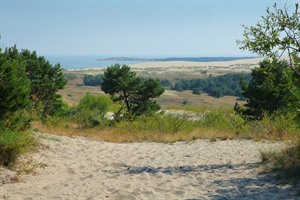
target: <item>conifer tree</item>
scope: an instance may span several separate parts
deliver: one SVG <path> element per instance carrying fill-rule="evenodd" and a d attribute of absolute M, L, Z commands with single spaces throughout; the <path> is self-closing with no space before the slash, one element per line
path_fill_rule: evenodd
<path fill-rule="evenodd" d="M 160 109 L 159 105 L 155 99 L 161 95 L 164 91 L 164 89 L 161 85 L 159 80 L 150 78 L 148 79 L 142 79 L 139 77 L 137 77 L 135 72 L 131 71 L 129 66 L 116 64 L 116 65 L 107 68 L 104 74 L 103 81 L 101 87 L 102 91 L 109 94 L 114 102 L 119 102 L 121 105 L 120 109 L 115 114 L 115 118 L 118 119 L 121 115 L 124 118 L 131 119 L 132 117 L 139 116 L 144 114 L 148 115 Z"/>

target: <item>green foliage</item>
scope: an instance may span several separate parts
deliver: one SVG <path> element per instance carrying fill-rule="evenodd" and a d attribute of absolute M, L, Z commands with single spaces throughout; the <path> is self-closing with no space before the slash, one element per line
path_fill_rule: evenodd
<path fill-rule="evenodd" d="M 168 134 L 172 134 L 177 133 L 182 131 L 187 133 L 191 131 L 196 128 L 196 126 L 194 122 L 188 119 L 186 115 L 177 116 L 170 114 L 154 114 L 156 115 L 148 116 L 143 116 L 132 121 L 123 121 L 117 124 L 116 125 L 116 129 L 117 128 L 124 132 L 124 131 L 130 133 L 143 134 L 145 135 L 151 133 Z"/>
<path fill-rule="evenodd" d="M 77 78 L 77 75 L 73 73 L 65 73 L 63 74 L 65 79 L 69 81 L 69 80 L 73 80 Z"/>
<path fill-rule="evenodd" d="M 0 127 L 5 127 L 15 131 L 24 131 L 28 130 L 31 126 L 32 117 L 31 116 L 27 111 L 23 109 L 20 109 L 12 113 L 3 120 L 0 123 Z"/>
<path fill-rule="evenodd" d="M 26 133 L 22 133 L 1 128 L 0 131 L 0 165 L 9 166 L 11 166 L 16 160 L 19 155 L 20 154 L 30 150 L 35 143 L 34 139 L 30 134 Z"/>
<path fill-rule="evenodd" d="M 275 60 L 271 61 L 265 60 L 260 63 L 260 67 L 253 70 L 251 74 L 252 78 L 249 83 L 242 82 L 242 87 L 244 91 L 243 96 L 247 98 L 247 103 L 244 110 L 236 107 L 236 111 L 241 114 L 252 119 L 260 119 L 263 117 L 263 113 L 266 112 L 270 114 L 280 111 L 284 113 L 288 112 L 299 102 L 300 96 L 295 92 L 300 89 L 297 87 L 292 75 L 293 73 L 291 69 L 288 66 L 287 62 L 283 61 L 277 61 Z"/>
<path fill-rule="evenodd" d="M 104 74 L 103 81 L 101 88 L 105 93 L 109 94 L 114 102 L 119 102 L 121 105 L 120 109 L 115 113 L 115 120 L 119 121 L 121 119 L 130 119 L 144 114 L 149 115 L 160 109 L 160 107 L 154 99 L 161 95 L 164 91 L 164 89 L 161 85 L 159 80 L 150 78 L 146 79 L 142 79 L 139 77 L 137 77 L 135 72 L 130 71 L 130 67 L 125 65 L 121 66 L 117 64 L 107 68 Z"/>
<path fill-rule="evenodd" d="M 239 135 L 240 134 L 244 133 L 247 129 L 246 122 L 244 119 L 239 116 L 221 109 L 213 109 L 213 110 L 203 113 L 202 119 L 198 122 L 198 126 L 212 129 L 216 130 L 232 132 Z"/>
<path fill-rule="evenodd" d="M 225 95 L 237 96 L 241 96 L 241 89 L 239 84 L 241 79 L 245 80 L 247 83 L 250 79 L 252 77 L 248 74 L 228 74 L 224 75 L 215 77 L 209 76 L 208 78 L 202 79 L 194 79 L 190 80 L 182 79 L 175 83 L 173 87 L 171 88 L 174 90 L 180 91 L 185 90 L 192 90 L 194 94 L 199 94 L 202 92 L 208 93 L 211 96 L 217 97 L 221 97 Z"/>
<path fill-rule="evenodd" d="M 103 75 L 84 75 L 83 80 L 84 85 L 87 86 L 101 86 L 101 85 L 103 81 Z"/>
<path fill-rule="evenodd" d="M 30 82 L 26 75 L 25 68 L 25 64 L 19 60 L 14 59 L 14 55 L 18 55 L 18 51 L 14 48 L 9 48 L 2 52 L 0 48 L 0 109 L 0 122 L 7 118 L 16 111 L 24 109 L 29 103 Z"/>
<path fill-rule="evenodd" d="M 33 139 L 30 135 L 20 132 L 27 130 L 30 126 L 30 122 L 34 113 L 42 114 L 43 116 L 55 114 L 59 111 L 61 112 L 63 104 L 61 96 L 55 93 L 60 89 L 62 89 L 66 82 L 64 78 L 59 64 L 53 67 L 44 57 L 38 57 L 35 52 L 31 53 L 30 51 L 26 50 L 19 52 L 15 46 L 10 48 L 6 48 L 4 52 L 0 48 L 0 133 L 0 165 L 10 166 L 15 161 L 18 155 L 28 148 L 32 146 Z"/>
<path fill-rule="evenodd" d="M 259 120 L 251 121 L 246 121 L 246 126 L 248 126 L 248 131 L 250 134 L 254 134 L 262 138 L 269 138 L 280 139 L 287 135 L 295 136 L 300 133 L 299 132 L 299 128 L 297 123 L 295 119 L 295 113 L 285 113 L 285 114 L 278 112 L 276 112 L 272 114 L 266 113 L 263 114 L 263 118 Z"/>
<path fill-rule="evenodd" d="M 26 73 L 30 81 L 31 85 L 30 97 L 32 109 L 38 110 L 42 116 L 51 115 L 55 113 L 60 107 L 61 103 L 61 95 L 58 95 L 57 92 L 58 90 L 63 89 L 67 81 L 65 80 L 61 66 L 57 64 L 53 66 L 43 57 L 37 56 L 35 51 L 31 52 L 28 50 L 22 50 L 18 56 L 17 54 L 17 59 L 21 60 L 25 64 L 26 68 Z"/>
<path fill-rule="evenodd" d="M 76 122 L 80 124 L 85 127 L 92 128 L 90 127 L 100 126 L 104 126 L 108 124 L 108 120 L 105 117 L 105 115 L 109 109 L 112 103 L 108 96 L 95 96 L 89 93 L 87 93 L 81 100 L 76 110 L 75 118 Z"/>
<path fill-rule="evenodd" d="M 172 86 L 172 84 L 169 80 L 165 79 L 160 81 L 161 85 L 165 87 L 166 88 L 171 88 Z"/>
<path fill-rule="evenodd" d="M 277 8 L 277 4 L 274 4 L 274 10 L 272 11 L 268 8 L 266 11 L 266 16 L 262 16 L 262 19 L 254 26 L 244 26 L 244 40 L 237 42 L 241 49 L 248 50 L 261 56 L 266 56 L 273 59 L 278 60 L 278 57 L 280 57 L 285 53 L 287 53 L 289 58 L 289 65 L 296 76 L 300 79 L 300 64 L 299 53 L 300 45 L 299 41 L 300 31 L 300 14 L 298 10 L 299 4 L 295 2 L 293 13 L 289 10 L 292 6 L 281 9 Z"/>

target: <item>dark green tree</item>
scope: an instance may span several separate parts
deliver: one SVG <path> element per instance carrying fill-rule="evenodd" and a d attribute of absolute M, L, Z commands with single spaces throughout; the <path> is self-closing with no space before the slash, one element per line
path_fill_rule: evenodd
<path fill-rule="evenodd" d="M 63 89 L 67 81 L 64 77 L 62 69 L 60 64 L 53 65 L 47 60 L 42 56 L 38 56 L 35 51 L 31 52 L 28 50 L 22 50 L 19 55 L 18 58 L 21 62 L 25 64 L 26 69 L 26 73 L 31 83 L 30 98 L 33 109 L 44 116 L 47 115 L 52 115 L 59 111 L 63 104 L 62 100 L 61 95 L 57 94 L 58 90 Z"/>
<path fill-rule="evenodd" d="M 0 48 L 0 120 L 2 121 L 10 115 L 15 112 L 26 107 L 29 103 L 30 86 L 30 82 L 27 76 L 25 71 L 26 67 L 24 62 L 13 58 L 15 57 L 11 55 L 18 55 L 18 50 L 14 48 L 7 48 L 4 53 Z"/>
<path fill-rule="evenodd" d="M 277 8 L 277 4 L 274 4 L 274 9 L 272 12 L 268 7 L 267 11 L 266 16 L 262 16 L 262 19 L 254 26 L 244 26 L 244 40 L 238 40 L 237 42 L 242 50 L 247 50 L 256 54 L 277 60 L 283 55 L 287 53 L 289 62 L 289 66 L 293 71 L 299 80 L 300 78 L 300 21 L 299 4 L 295 2 L 294 9 L 291 13 L 291 7 L 286 7 L 282 9 Z"/>
<path fill-rule="evenodd" d="M 293 107 L 300 99 L 297 93 L 298 88 L 295 83 L 295 79 L 293 79 L 293 72 L 286 61 L 279 61 L 273 60 L 274 61 L 265 60 L 260 63 L 260 67 L 253 70 L 251 74 L 252 78 L 250 83 L 242 82 L 243 96 L 247 98 L 247 103 L 244 110 L 242 110 L 236 105 L 236 111 L 241 113 L 245 116 L 255 119 L 262 119 L 264 111 L 270 114 L 278 111 L 282 112 L 286 112 L 290 111 Z"/>
<path fill-rule="evenodd" d="M 161 85 L 159 80 L 150 78 L 144 79 L 137 77 L 135 72 L 131 71 L 129 66 L 116 64 L 116 65 L 107 68 L 104 74 L 103 81 L 101 88 L 104 92 L 110 95 L 112 100 L 121 104 L 120 108 L 115 114 L 116 119 L 122 116 L 124 118 L 131 119 L 132 117 L 139 116 L 143 114 L 150 114 L 160 109 L 160 107 L 155 99 L 161 95 L 164 91 L 164 89 Z"/>

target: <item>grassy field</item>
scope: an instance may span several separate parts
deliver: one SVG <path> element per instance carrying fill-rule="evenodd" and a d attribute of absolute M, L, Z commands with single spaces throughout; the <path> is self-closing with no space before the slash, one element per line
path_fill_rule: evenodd
<path fill-rule="evenodd" d="M 199 106 L 212 106 L 216 107 L 221 106 L 229 106 L 233 107 L 236 101 L 240 104 L 244 104 L 244 101 L 237 101 L 237 97 L 231 96 L 227 96 L 219 98 L 215 98 L 207 95 L 208 94 L 204 94 L 198 95 L 192 94 L 192 91 L 186 91 L 180 92 L 172 90 L 167 90 L 159 97 L 158 101 L 162 108 L 166 108 L 172 106 L 178 106 L 183 105 L 184 101 L 186 105 Z M 67 102 L 71 105 L 77 105 L 82 97 L 88 92 L 97 95 L 104 94 L 99 87 L 91 86 L 82 86 L 83 83 L 82 78 L 82 74 L 78 74 L 78 78 L 68 81 L 68 82 L 64 89 L 59 92 Z"/>

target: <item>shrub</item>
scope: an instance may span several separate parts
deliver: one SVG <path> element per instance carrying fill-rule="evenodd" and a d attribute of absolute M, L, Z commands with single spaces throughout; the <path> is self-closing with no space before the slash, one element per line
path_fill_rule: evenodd
<path fill-rule="evenodd" d="M 243 126 L 245 123 L 244 119 L 243 119 L 239 116 L 229 112 L 227 112 L 222 109 L 220 110 L 214 109 L 205 113 L 204 112 L 202 119 L 198 121 L 198 126 L 203 127 L 226 131 L 235 132 L 233 133 L 239 134 L 244 131 L 245 127 Z"/>
<path fill-rule="evenodd" d="M 273 114 L 269 114 L 265 113 L 263 115 L 264 117 L 260 120 L 256 120 L 254 121 L 250 120 L 246 122 L 248 127 L 251 134 L 255 134 L 263 138 L 267 138 L 269 139 L 271 138 L 280 139 L 287 135 L 293 136 L 297 134 L 299 131 L 297 124 L 295 119 L 296 115 L 295 113 L 288 113 L 284 114 L 277 112 Z"/>
<path fill-rule="evenodd" d="M 12 113 L 8 116 L 1 122 L 0 123 L 0 127 L 5 127 L 11 130 L 18 131 L 24 131 L 28 130 L 31 126 L 31 122 L 32 118 L 28 112 L 24 110 L 18 110 L 13 113 Z"/>
<path fill-rule="evenodd" d="M 0 165 L 9 166 L 11 166 L 16 160 L 18 156 L 22 153 L 24 153 L 31 149 L 35 143 L 34 138 L 28 133 L 22 133 L 2 128 L 1 130 L 0 128 Z"/>
<path fill-rule="evenodd" d="M 100 96 L 96 96 L 89 93 L 86 93 L 86 94 L 81 100 L 75 112 L 75 121 L 85 127 L 103 126 L 107 125 L 108 121 L 105 117 L 105 115 L 109 109 L 112 104 L 112 102 L 108 96 L 104 96 L 104 95 Z"/>
<path fill-rule="evenodd" d="M 168 134 L 172 134 L 183 131 L 186 132 L 190 132 L 195 128 L 195 124 L 193 121 L 189 120 L 187 116 L 183 115 L 179 116 L 180 115 L 176 116 L 172 114 L 156 114 L 152 116 L 145 116 L 135 119 L 137 120 L 131 121 L 125 121 L 119 122 L 116 126 L 117 128 L 126 132 L 133 133 L 143 134 L 152 133 Z"/>

